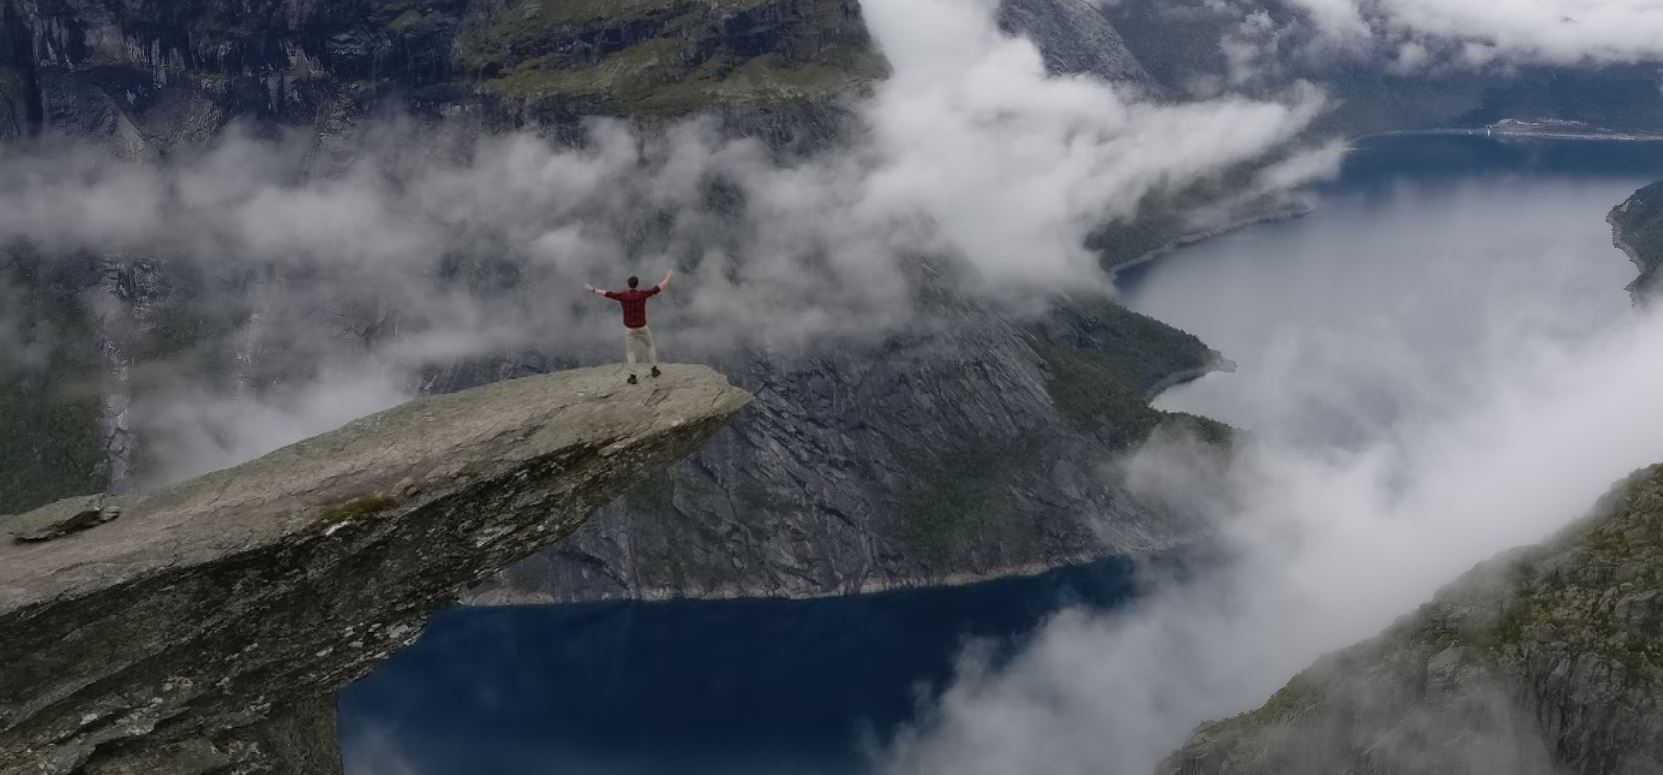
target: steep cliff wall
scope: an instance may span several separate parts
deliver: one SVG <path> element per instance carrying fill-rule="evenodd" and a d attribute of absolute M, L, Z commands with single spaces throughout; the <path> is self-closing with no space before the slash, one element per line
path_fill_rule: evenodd
<path fill-rule="evenodd" d="M 350 0 L 336 3 L 260 1 L 230 5 L 213 0 L 125 3 L 102 0 L 7 0 L 9 37 L 0 57 L 0 128 L 17 132 L 32 123 L 105 142 L 134 158 L 157 158 L 176 145 L 203 141 L 236 119 L 262 126 L 306 126 L 345 145 L 364 116 L 390 112 L 427 117 L 467 118 L 488 129 L 530 125 L 570 132 L 584 116 L 675 116 L 701 110 L 727 115 L 737 127 L 787 143 L 804 134 L 823 142 L 837 123 L 837 100 L 885 73 L 853 0 L 724 0 L 712 3 L 689 0 L 541 3 L 528 0 Z"/>
<path fill-rule="evenodd" d="M 522 379 L 407 404 L 245 464 L 145 496 L 79 498 L 0 520 L 0 774 L 276 772 L 310 775 L 338 771 L 331 695 L 417 636 L 429 616 L 489 573 L 569 534 L 595 509 L 694 450 L 750 399 L 706 367 L 668 366 L 661 378 L 630 387 L 618 368 L 593 369 Z"/>
<path fill-rule="evenodd" d="M 1636 474 L 1605 498 L 1593 515 L 1541 546 L 1507 553 L 1473 570 L 1377 638 L 1328 656 L 1301 674 L 1257 710 L 1201 727 L 1187 744 L 1159 769 L 1171 775 L 1377 773 L 1381 775 L 1445 773 L 1576 773 L 1580 775 L 1625 775 L 1663 771 L 1663 465 Z"/>
<path fill-rule="evenodd" d="M 1106 463 L 1142 440 L 1159 423 L 1178 423 L 1219 434 L 1217 425 L 1151 410 L 1144 392 L 1169 373 L 1206 363 L 1210 353 L 1196 340 L 1117 307 L 1061 312 L 1045 324 L 1021 326 L 970 310 L 886 342 L 881 348 L 781 359 L 760 355 L 723 361 L 721 368 L 758 397 L 754 409 L 684 464 L 630 492 L 560 546 L 496 577 L 473 600 L 485 604 L 641 597 L 815 596 L 974 580 L 1041 570 L 1113 554 L 1161 550 L 1185 542 L 1196 527 L 1189 519 L 1128 497 Z"/>
<path fill-rule="evenodd" d="M 1610 212 L 1608 220 L 1612 227 L 1614 244 L 1636 264 L 1640 274 L 1628 288 L 1636 303 L 1641 303 L 1653 297 L 1663 285 L 1663 237 L 1663 181 L 1642 188 Z"/>

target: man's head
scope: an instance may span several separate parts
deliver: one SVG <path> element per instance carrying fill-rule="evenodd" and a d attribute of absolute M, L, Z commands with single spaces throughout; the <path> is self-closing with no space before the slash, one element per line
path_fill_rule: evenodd
<path fill-rule="evenodd" d="M 627 281 L 628 287 L 632 289 L 637 288 L 639 284 L 639 278 L 636 276 L 630 276 Z"/>

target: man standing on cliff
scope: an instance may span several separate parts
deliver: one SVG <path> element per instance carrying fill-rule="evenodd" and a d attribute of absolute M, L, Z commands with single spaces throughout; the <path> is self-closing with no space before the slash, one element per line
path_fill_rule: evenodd
<path fill-rule="evenodd" d="M 651 332 L 647 325 L 646 308 L 647 299 L 661 292 L 671 279 L 672 272 L 667 272 L 659 284 L 645 290 L 639 289 L 639 278 L 634 276 L 627 278 L 628 289 L 621 291 L 601 290 L 586 284 L 585 289 L 590 293 L 618 301 L 622 306 L 625 329 L 626 359 L 631 371 L 627 381 L 630 385 L 638 381 L 635 371 L 637 346 L 643 348 L 651 368 L 651 377 L 660 377 L 655 344 Z"/>

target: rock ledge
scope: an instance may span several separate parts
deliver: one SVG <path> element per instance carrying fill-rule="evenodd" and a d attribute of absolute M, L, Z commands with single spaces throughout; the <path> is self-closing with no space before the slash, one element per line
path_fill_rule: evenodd
<path fill-rule="evenodd" d="M 572 532 L 597 508 L 693 451 L 751 399 L 708 368 L 677 365 L 641 385 L 627 385 L 618 366 L 526 378 L 409 403 L 244 464 L 147 495 L 97 499 L 92 514 L 119 514 L 119 519 L 88 518 L 87 498 L 0 520 L 0 773 L 86 773 L 328 772 L 340 769 L 333 735 L 333 693 L 415 638 L 430 615 L 487 575 Z"/>

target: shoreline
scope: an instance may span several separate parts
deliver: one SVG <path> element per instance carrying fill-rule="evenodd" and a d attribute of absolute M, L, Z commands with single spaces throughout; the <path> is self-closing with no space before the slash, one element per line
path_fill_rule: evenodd
<path fill-rule="evenodd" d="M 1638 276 L 1625 287 L 1634 306 L 1641 306 L 1644 302 L 1643 284 L 1647 282 L 1651 273 L 1639 252 L 1623 238 L 1623 228 L 1617 221 L 1616 214 L 1621 205 L 1607 213 L 1606 221 L 1611 228 L 1613 246 L 1626 255 L 1638 270 Z"/>
<path fill-rule="evenodd" d="M 1234 233 L 1255 226 L 1283 222 L 1305 217 L 1316 210 L 1316 206 L 1306 199 L 1283 199 L 1272 205 L 1255 208 L 1245 208 L 1237 215 L 1211 227 L 1183 234 L 1159 247 L 1108 268 L 1109 279 L 1118 295 L 1121 274 L 1126 271 L 1149 265 L 1184 248 Z M 1219 373 L 1235 373 L 1240 366 L 1221 352 L 1208 347 L 1210 355 L 1207 362 L 1200 366 L 1175 372 L 1164 377 L 1146 390 L 1144 395 L 1146 402 L 1152 404 L 1167 390 Z"/>
<path fill-rule="evenodd" d="M 1184 233 L 1156 248 L 1107 268 L 1106 272 L 1118 291 L 1118 281 L 1123 272 L 1150 264 L 1183 248 L 1228 235 L 1253 226 L 1288 221 L 1303 217 L 1315 211 L 1316 206 L 1308 201 L 1296 200 L 1283 200 L 1275 205 L 1259 208 L 1244 208 L 1243 213 L 1227 219 L 1217 225 Z"/>
<path fill-rule="evenodd" d="M 1210 375 L 1218 373 L 1231 374 L 1238 370 L 1239 364 L 1215 350 L 1210 350 L 1211 355 L 1207 363 L 1199 367 L 1179 371 L 1164 378 L 1156 383 L 1146 391 L 1145 399 L 1152 404 L 1165 392 L 1179 386 L 1191 383 Z"/>
<path fill-rule="evenodd" d="M 1351 143 L 1377 138 L 1428 136 L 1477 136 L 1501 139 L 1577 141 L 1598 142 L 1663 142 L 1663 133 L 1627 132 L 1611 131 L 1537 130 L 1490 127 L 1454 127 L 1402 130 L 1390 130 L 1360 135 L 1351 139 Z"/>
<path fill-rule="evenodd" d="M 660 604 L 672 603 L 758 600 L 773 601 L 808 601 L 872 596 L 898 592 L 967 587 L 1006 580 L 1032 579 L 1054 572 L 1120 558 L 1135 559 L 1178 551 L 1188 544 L 1174 544 L 1168 548 L 1151 550 L 1084 552 L 1066 556 L 1053 563 L 1036 562 L 1019 564 L 982 572 L 959 572 L 913 579 L 885 580 L 868 580 L 852 586 L 830 591 L 796 592 L 731 586 L 695 595 L 662 588 L 642 590 L 640 594 L 572 600 L 563 600 L 551 594 L 495 591 L 478 597 L 458 600 L 456 605 L 469 608 L 499 608 L 584 605 L 598 603 L 637 603 Z"/>

